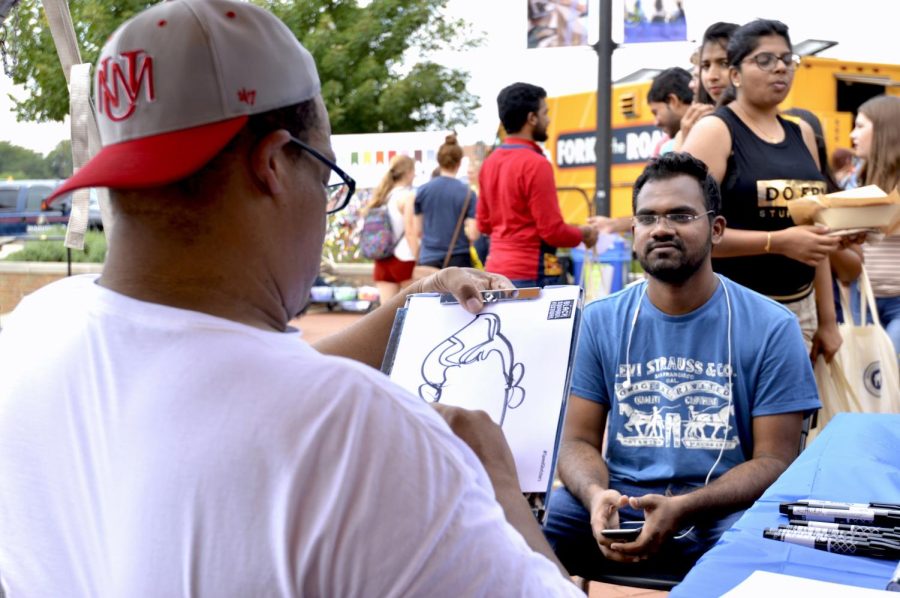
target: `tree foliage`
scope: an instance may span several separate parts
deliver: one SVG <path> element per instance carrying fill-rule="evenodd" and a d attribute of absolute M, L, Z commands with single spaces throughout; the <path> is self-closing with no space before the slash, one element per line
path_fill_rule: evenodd
<path fill-rule="evenodd" d="M 425 128 L 449 128 L 467 123 L 478 106 L 477 99 L 466 91 L 467 74 L 421 59 L 431 51 L 443 48 L 459 49 L 477 44 L 469 28 L 461 21 L 446 20 L 441 13 L 448 0 L 373 0 L 363 7 L 355 0 L 252 0 L 278 15 L 315 57 L 323 87 L 323 95 L 335 134 L 421 130 Z M 51 35 L 38 0 L 22 0 L 18 9 L 22 31 L 31 33 L 18 36 L 19 65 L 14 75 L 15 82 L 26 85 L 30 96 L 16 104 L 18 120 L 61 120 L 68 112 L 68 94 Z M 154 2 L 135 0 L 80 0 L 69 3 L 83 61 L 95 63 L 103 42 L 120 23 Z M 267 68 L 285 68 L 279 64 Z"/>
<path fill-rule="evenodd" d="M 0 180 L 13 179 L 36 179 L 51 178 L 51 172 L 43 156 L 36 152 L 4 141 L 0 141 Z"/>
<path fill-rule="evenodd" d="M 49 153 L 44 160 L 52 178 L 64 179 L 70 177 L 73 173 L 73 157 L 71 143 L 69 140 L 63 140 Z"/>

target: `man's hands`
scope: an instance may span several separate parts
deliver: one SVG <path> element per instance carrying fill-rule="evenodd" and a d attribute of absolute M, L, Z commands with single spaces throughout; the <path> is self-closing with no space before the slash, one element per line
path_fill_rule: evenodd
<path fill-rule="evenodd" d="M 600 234 L 619 233 L 624 233 L 630 231 L 632 220 L 631 216 L 613 218 L 605 216 L 593 216 L 588 218 L 588 224 L 597 230 Z"/>
<path fill-rule="evenodd" d="M 568 573 L 558 560 L 546 539 L 521 491 L 514 458 L 501 429 L 485 412 L 468 410 L 436 403 L 432 405 L 448 424 L 453 433 L 469 446 L 481 462 L 489 477 L 494 490 L 496 499 L 502 508 L 507 521 L 521 534 L 531 549 L 543 555 L 558 567 L 562 575 L 567 577 Z"/>
<path fill-rule="evenodd" d="M 819 225 L 798 225 L 772 233 L 770 252 L 781 254 L 810 266 L 816 266 L 832 252 L 838 249 L 841 241 L 836 237 L 827 235 L 829 228 Z"/>
<path fill-rule="evenodd" d="M 468 410 L 434 402 L 433 406 L 446 422 L 455 435 L 469 446 L 482 463 L 490 478 L 496 493 L 501 488 L 520 493 L 520 485 L 518 481 L 515 462 L 512 453 L 499 425 L 494 422 L 486 412 Z"/>
<path fill-rule="evenodd" d="M 587 248 L 591 248 L 596 244 L 598 237 L 598 230 L 594 227 L 590 225 L 581 226 L 580 229 L 582 233 L 583 242 Z"/>
<path fill-rule="evenodd" d="M 598 543 L 600 549 L 604 556 L 612 560 L 620 560 L 619 555 L 610 550 L 610 545 L 615 541 L 605 537 L 600 532 L 605 529 L 614 529 L 619 527 L 619 520 L 618 509 L 628 504 L 627 497 L 622 496 L 618 491 L 606 489 L 595 493 L 590 505 L 591 525 L 594 536 Z"/>
<path fill-rule="evenodd" d="M 664 542 L 678 531 L 683 514 L 678 497 L 671 497 L 654 494 L 650 494 L 640 497 L 627 497 L 614 490 L 604 490 L 597 493 L 591 505 L 591 523 L 593 532 L 601 552 L 607 559 L 618 562 L 639 562 L 657 553 Z M 613 529 L 619 527 L 618 510 L 627 505 L 644 511 L 644 523 L 640 534 L 636 540 L 629 542 L 604 537 L 600 532 L 604 529 Z"/>
<path fill-rule="evenodd" d="M 509 279 L 501 275 L 470 268 L 451 268 L 443 269 L 409 286 L 410 293 L 436 292 L 441 293 L 452 293 L 462 306 L 471 313 L 476 314 L 482 309 L 483 305 L 481 291 L 489 290 L 510 289 L 515 288 Z"/>

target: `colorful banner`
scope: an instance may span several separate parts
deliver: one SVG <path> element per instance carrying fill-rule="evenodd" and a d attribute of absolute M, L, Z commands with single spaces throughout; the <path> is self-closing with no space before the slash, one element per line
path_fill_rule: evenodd
<path fill-rule="evenodd" d="M 437 150 L 444 141 L 450 131 L 429 131 L 427 132 L 391 133 L 348 135 L 333 135 L 331 138 L 338 165 L 342 167 L 356 180 L 358 189 L 374 188 L 387 171 L 391 160 L 397 155 L 405 155 L 413 158 L 416 163 L 416 178 L 414 185 L 418 186 L 428 181 L 437 165 L 436 156 Z"/>
<path fill-rule="evenodd" d="M 683 0 L 623 0 L 625 5 L 624 30 L 624 43 L 635 43 L 687 41 L 687 31 Z"/>
<path fill-rule="evenodd" d="M 528 0 L 528 48 L 542 48 L 588 45 L 588 0 L 558 0 L 554 1 L 540 0 Z"/>

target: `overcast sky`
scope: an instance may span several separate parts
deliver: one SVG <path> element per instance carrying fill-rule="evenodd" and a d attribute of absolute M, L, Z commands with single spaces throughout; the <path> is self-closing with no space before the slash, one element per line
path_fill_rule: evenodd
<path fill-rule="evenodd" d="M 597 59 L 590 47 L 531 50 L 526 49 L 527 0 L 448 0 L 448 14 L 471 22 L 474 29 L 485 33 L 485 42 L 480 48 L 463 53 L 441 53 L 436 57 L 441 63 L 471 72 L 470 91 L 481 98 L 482 107 L 476 114 L 477 122 L 460 130 L 462 142 L 466 144 L 481 140 L 491 142 L 497 123 L 495 99 L 497 92 L 507 84 L 521 79 L 545 87 L 552 96 L 591 90 L 597 83 Z M 837 40 L 840 44 L 820 55 L 829 57 L 896 64 L 900 63 L 900 44 L 897 40 L 896 25 L 900 16 L 900 0 L 684 0 L 688 23 L 688 37 L 696 40 L 710 23 L 720 20 L 742 23 L 757 17 L 780 19 L 788 25 L 794 43 L 810 38 Z M 7 93 L 22 97 L 24 90 L 13 88 L 8 78 L 0 78 L 0 138 L 45 154 L 69 134 L 68 123 L 37 124 L 16 122 Z M 643 67 L 656 68 L 687 65 L 694 44 L 689 42 L 620 47 L 614 52 L 613 80 Z M 591 0 L 591 24 L 596 23 L 596 0 Z"/>

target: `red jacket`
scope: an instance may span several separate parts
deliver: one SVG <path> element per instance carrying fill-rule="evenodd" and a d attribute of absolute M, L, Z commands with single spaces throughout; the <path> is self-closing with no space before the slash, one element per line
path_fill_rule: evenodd
<path fill-rule="evenodd" d="M 544 253 L 555 254 L 555 247 L 575 247 L 583 240 L 580 228 L 564 223 L 559 207 L 552 167 L 537 144 L 529 140 L 510 136 L 483 163 L 479 177 L 480 198 L 477 204 L 476 215 L 479 231 L 490 236 L 491 244 L 486 269 L 506 276 L 511 279 L 527 280 L 557 274 L 552 268 L 552 257 L 545 268 Z"/>

